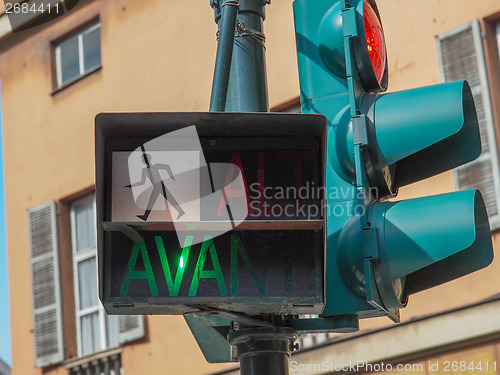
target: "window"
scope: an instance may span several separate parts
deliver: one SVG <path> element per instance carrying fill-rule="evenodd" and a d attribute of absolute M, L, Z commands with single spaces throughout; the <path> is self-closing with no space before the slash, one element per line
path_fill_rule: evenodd
<path fill-rule="evenodd" d="M 95 209 L 95 203 L 94 196 L 92 195 L 74 202 L 71 207 L 71 222 L 73 257 L 74 281 L 78 352 L 79 356 L 85 355 L 118 345 L 118 317 L 106 315 L 98 297 L 98 286 L 96 236 Z"/>
<path fill-rule="evenodd" d="M 33 312 L 33 322 L 35 365 L 39 367 L 51 366 L 66 360 L 72 374 L 88 373 L 89 369 L 96 373 L 104 369 L 112 369 L 117 375 L 121 366 L 121 350 L 118 346 L 145 337 L 143 316 L 108 316 L 98 299 L 97 251 L 96 242 L 95 201 L 94 194 L 72 202 L 68 205 L 52 201 L 30 209 L 28 213 Z M 75 311 L 76 321 L 65 322 L 76 325 L 77 336 L 78 358 L 69 359 L 65 357 L 65 345 L 63 331 L 63 300 L 61 296 L 61 282 L 70 284 L 71 280 L 61 279 L 59 252 L 58 220 L 57 216 L 58 208 L 63 210 L 70 209 L 71 253 L 65 251 L 61 255 L 63 260 L 71 260 L 73 264 L 73 288 L 75 296 Z M 107 351 L 97 354 L 92 353 L 103 350 Z M 91 354 L 90 357 L 79 358 Z"/>
<path fill-rule="evenodd" d="M 55 45 L 56 79 L 57 88 L 62 87 L 95 70 L 100 67 L 101 63 L 100 33 L 101 25 L 97 22 L 88 27 L 76 34 L 62 41 Z"/>
<path fill-rule="evenodd" d="M 71 220 L 72 248 L 74 283 L 78 355 L 83 356 L 120 345 L 144 337 L 143 317 L 130 315 L 124 316 L 107 315 L 98 297 L 97 247 L 96 230 L 96 217 L 95 198 L 93 194 L 72 203 L 70 212 Z"/>
<path fill-rule="evenodd" d="M 478 20 L 449 31 L 437 37 L 437 46 L 442 80 L 446 82 L 457 80 L 466 79 L 470 84 L 477 111 L 481 136 L 482 152 L 478 159 L 455 169 L 455 179 L 457 187 L 462 190 L 479 188 L 484 198 L 492 230 L 500 228 L 500 172 L 495 132 L 489 90 L 489 84 L 487 76 L 480 26 Z"/>

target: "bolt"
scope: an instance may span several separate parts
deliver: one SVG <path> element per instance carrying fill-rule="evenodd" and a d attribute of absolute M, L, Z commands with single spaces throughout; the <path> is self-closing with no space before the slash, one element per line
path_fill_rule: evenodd
<path fill-rule="evenodd" d="M 255 340 L 252 338 L 251 338 L 247 340 L 247 344 L 249 349 L 253 350 L 255 347 Z"/>

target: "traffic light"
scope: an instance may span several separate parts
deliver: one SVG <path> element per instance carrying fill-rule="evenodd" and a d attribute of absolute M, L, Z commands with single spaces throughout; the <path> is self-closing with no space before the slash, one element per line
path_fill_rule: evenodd
<path fill-rule="evenodd" d="M 359 318 L 387 315 L 395 321 L 399 320 L 399 308 L 405 307 L 409 295 L 444 283 L 487 266 L 493 259 L 491 238 L 485 205 L 479 191 L 473 190 L 400 201 L 389 200 L 397 195 L 399 187 L 439 174 L 477 158 L 482 151 L 475 107 L 469 84 L 465 81 L 448 83 L 384 94 L 388 83 L 388 67 L 384 33 L 375 0 L 294 0 L 294 10 L 302 112 L 324 114 L 328 120 L 326 182 L 326 205 L 327 239 L 325 285 L 326 305 L 316 328 L 329 325 L 335 332 L 356 330 Z M 303 322 L 302 327 L 314 327 L 309 323 Z"/>

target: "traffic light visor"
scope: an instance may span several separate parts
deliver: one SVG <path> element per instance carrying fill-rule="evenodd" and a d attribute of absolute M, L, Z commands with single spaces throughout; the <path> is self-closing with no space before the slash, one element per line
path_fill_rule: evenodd
<path fill-rule="evenodd" d="M 406 296 L 444 283 L 486 267 L 494 259 L 489 224 L 484 201 L 479 190 L 470 190 L 387 203 L 384 213 L 377 218 L 385 220 L 383 224 L 375 218 L 383 229 L 381 241 L 382 252 L 390 270 L 393 279 L 406 277 L 405 292 Z"/>
<path fill-rule="evenodd" d="M 481 154 L 481 142 L 475 106 L 470 87 L 466 81 L 458 81 L 380 95 L 365 95 L 364 102 L 374 100 L 368 111 L 376 141 L 370 147 L 375 164 L 380 169 L 395 163 L 396 167 L 395 183 L 397 187 L 406 185 L 441 173 L 476 159 Z"/>

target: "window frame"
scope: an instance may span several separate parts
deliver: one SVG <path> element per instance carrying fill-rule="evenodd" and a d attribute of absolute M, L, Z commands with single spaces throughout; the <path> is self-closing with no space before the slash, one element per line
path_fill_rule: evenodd
<path fill-rule="evenodd" d="M 500 12 L 493 16 L 482 20 L 481 25 L 484 30 L 484 43 L 485 55 L 486 71 L 489 79 L 491 103 L 500 103 L 500 36 L 497 27 L 500 27 Z M 500 106 L 496 105 L 492 105 L 493 122 L 496 135 L 496 141 L 498 157 L 500 161 Z"/>
<path fill-rule="evenodd" d="M 53 65 L 52 79 L 53 89 L 51 95 L 54 95 L 59 92 L 88 76 L 102 69 L 102 35 L 100 30 L 99 46 L 100 54 L 100 60 L 99 64 L 85 71 L 84 62 L 83 36 L 97 29 L 102 30 L 102 24 L 99 18 L 97 17 L 86 22 L 76 29 L 75 29 L 52 41 L 51 45 Z M 77 38 L 78 42 L 78 51 L 79 75 L 65 82 L 62 82 L 62 71 L 60 45 L 73 38 Z"/>
<path fill-rule="evenodd" d="M 76 216 L 75 211 L 75 207 L 80 204 L 87 204 L 91 203 L 92 208 L 95 218 L 96 207 L 95 194 L 93 193 L 72 202 L 70 206 L 71 249 L 73 269 L 73 277 L 75 304 L 75 316 L 77 343 L 77 352 L 79 357 L 90 355 L 98 352 L 105 351 L 118 345 L 108 345 L 108 334 L 109 324 L 115 324 L 114 334 L 116 335 L 116 339 L 118 342 L 118 319 L 113 317 L 107 318 L 106 313 L 99 299 L 98 298 L 97 305 L 83 309 L 80 308 L 80 299 L 79 274 L 78 265 L 82 262 L 94 258 L 96 261 L 96 278 L 98 274 L 97 269 L 97 239 L 95 239 L 94 246 L 77 252 Z M 87 316 L 98 313 L 99 331 L 99 343 L 100 347 L 89 353 L 83 353 L 82 330 L 81 320 L 83 316 Z M 96 292 L 98 297 L 98 289 Z"/>

